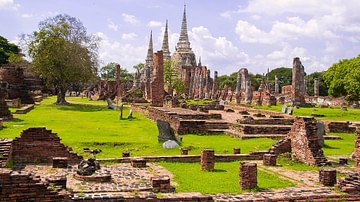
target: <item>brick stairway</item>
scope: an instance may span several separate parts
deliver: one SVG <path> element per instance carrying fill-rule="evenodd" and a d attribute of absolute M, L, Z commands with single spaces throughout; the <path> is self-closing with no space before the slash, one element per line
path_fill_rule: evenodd
<path fill-rule="evenodd" d="M 0 168 L 3 167 L 5 167 L 8 160 L 8 159 L 10 152 L 12 141 L 12 139 L 0 139 Z"/>

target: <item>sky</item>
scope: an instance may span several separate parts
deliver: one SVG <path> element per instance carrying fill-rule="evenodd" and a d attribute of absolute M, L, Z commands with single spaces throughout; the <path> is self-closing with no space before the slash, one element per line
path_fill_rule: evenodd
<path fill-rule="evenodd" d="M 168 19 L 169 33 L 169 45 L 171 54 L 174 52 L 181 28 L 182 17 L 185 3 L 186 7 L 188 31 L 191 47 L 199 61 L 213 71 L 218 71 L 219 75 L 230 74 L 244 67 L 248 68 L 249 72 L 261 74 L 278 67 L 292 67 L 292 61 L 294 57 L 299 57 L 307 73 L 325 70 L 335 63 L 342 59 L 356 57 L 360 52 L 360 0 L 354 0 L 221 0 L 102 0 L 0 0 L 0 35 L 17 44 L 21 34 L 30 34 L 38 29 L 39 22 L 59 14 L 67 14 L 80 20 L 87 29 L 88 34 L 93 34 L 101 37 L 99 52 L 100 67 L 112 62 L 118 63 L 123 67 L 134 73 L 134 65 L 145 62 L 149 41 L 150 32 L 153 31 L 154 51 L 161 50 L 165 23 Z"/>

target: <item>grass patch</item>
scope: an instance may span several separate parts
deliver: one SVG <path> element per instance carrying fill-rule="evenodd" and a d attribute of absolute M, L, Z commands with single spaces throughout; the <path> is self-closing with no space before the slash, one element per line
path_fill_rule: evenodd
<path fill-rule="evenodd" d="M 309 107 L 301 107 L 298 109 L 294 108 L 293 111 L 293 115 L 296 116 L 310 116 L 314 113 L 315 114 L 322 114 L 326 116 L 322 117 L 316 117 L 316 119 L 320 120 L 324 120 L 345 121 L 360 121 L 360 109 L 348 108 L 347 111 L 341 110 L 340 108 L 336 107 L 323 108 Z M 256 106 L 253 108 L 268 110 L 279 112 L 281 112 L 282 106 L 283 105 L 278 105 L 274 106 Z"/>
<path fill-rule="evenodd" d="M 354 145 L 355 139 L 355 134 L 353 133 L 330 133 L 328 134 L 339 136 L 343 139 L 338 139 L 330 140 L 332 139 L 325 140 L 325 144 L 323 148 L 324 154 L 326 156 L 342 156 L 349 157 L 354 150 L 355 144 Z"/>
<path fill-rule="evenodd" d="M 163 166 L 174 174 L 174 181 L 178 183 L 176 190 L 178 192 L 190 192 L 213 193 L 242 193 L 250 190 L 241 190 L 239 183 L 239 162 L 215 162 L 215 169 L 213 172 L 201 171 L 199 163 L 180 163 L 160 162 L 159 164 Z M 282 179 L 276 174 L 265 172 L 258 169 L 258 173 L 257 177 L 258 183 L 258 188 L 251 191 L 257 191 L 265 189 L 274 189 L 287 187 L 296 185 L 295 184 L 287 180 Z"/>
<path fill-rule="evenodd" d="M 130 120 L 126 119 L 122 120 L 119 119 L 119 111 L 108 109 L 106 101 L 89 101 L 85 98 L 75 97 L 69 97 L 65 98 L 72 104 L 65 106 L 54 105 L 56 97 L 48 97 L 27 114 L 18 114 L 12 121 L 4 123 L 4 127 L 0 134 L 0 138 L 13 138 L 20 135 L 23 130 L 32 127 L 45 127 L 51 130 L 61 138 L 63 143 L 71 147 L 77 153 L 84 155 L 83 150 L 86 147 L 92 150 L 98 149 L 102 151 L 94 156 L 97 158 L 112 158 L 121 157 L 122 151 L 127 151 L 131 152 L 131 156 L 176 155 L 180 154 L 179 148 L 169 149 L 163 149 L 162 144 L 158 143 L 157 137 L 158 133 L 156 123 L 137 113 L 133 113 L 134 118 Z M 222 134 L 207 136 L 189 134 L 183 136 L 182 147 L 186 147 L 190 148 L 189 154 L 199 154 L 203 148 L 210 148 L 214 149 L 216 153 L 232 153 L 233 147 L 240 147 L 243 153 L 247 153 L 251 151 L 263 150 L 269 148 L 275 140 L 265 138 L 261 139 L 256 139 L 243 140 Z M 123 112 L 125 118 L 129 112 L 130 106 L 125 105 Z"/>

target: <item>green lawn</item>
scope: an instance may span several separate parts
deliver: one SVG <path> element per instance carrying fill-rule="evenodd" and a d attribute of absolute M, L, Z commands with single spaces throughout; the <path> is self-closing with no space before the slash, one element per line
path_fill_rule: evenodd
<path fill-rule="evenodd" d="M 344 111 L 339 108 L 335 107 L 324 108 L 306 107 L 301 107 L 298 109 L 294 108 L 293 111 L 293 115 L 296 116 L 310 116 L 314 113 L 315 114 L 322 114 L 326 116 L 322 117 L 316 117 L 316 119 L 323 120 L 345 121 L 360 121 L 360 109 L 358 109 L 348 108 L 347 111 Z M 278 105 L 274 106 L 268 106 L 254 107 L 256 108 L 274 111 L 281 112 L 282 106 L 283 105 Z"/>
<path fill-rule="evenodd" d="M 213 193 L 242 193 L 246 191 L 240 189 L 239 180 L 239 162 L 230 162 L 226 163 L 222 162 L 215 162 L 215 170 L 211 172 L 203 171 L 200 170 L 200 163 L 178 163 L 160 162 L 159 164 L 163 166 L 174 174 L 174 181 L 179 184 L 176 188 L 176 192 L 190 192 Z M 283 188 L 285 187 L 294 186 L 294 183 L 284 179 L 280 179 L 277 174 L 264 172 L 258 169 L 257 175 L 258 185 L 258 190 L 269 189 Z"/>
<path fill-rule="evenodd" d="M 0 138 L 13 138 L 20 135 L 21 131 L 30 127 L 46 127 L 59 135 L 62 139 L 63 143 L 73 148 L 73 150 L 81 154 L 84 147 L 88 147 L 91 149 L 100 149 L 103 151 L 95 156 L 98 158 L 112 158 L 121 157 L 122 151 L 130 151 L 132 156 L 157 155 L 169 155 L 180 154 L 179 148 L 171 149 L 163 149 L 161 144 L 157 142 L 157 130 L 156 123 L 135 112 L 133 120 L 119 120 L 119 111 L 108 109 L 105 101 L 89 101 L 85 98 L 67 97 L 67 100 L 73 104 L 66 106 L 58 106 L 54 104 L 56 97 L 49 97 L 42 101 L 40 105 L 36 105 L 33 110 L 26 114 L 14 115 L 18 117 L 10 122 L 4 122 L 5 129 L 0 130 Z M 269 148 L 275 140 L 265 138 L 261 139 L 240 140 L 223 134 L 207 136 L 189 134 L 183 136 L 182 146 L 192 148 L 188 154 L 200 154 L 201 149 L 206 148 L 213 148 L 216 153 L 231 153 L 233 148 L 237 147 L 241 148 L 242 153 L 247 153 L 251 151 L 264 150 Z M 129 106 L 125 106 L 124 110 L 123 117 L 127 117 L 129 110 Z"/>

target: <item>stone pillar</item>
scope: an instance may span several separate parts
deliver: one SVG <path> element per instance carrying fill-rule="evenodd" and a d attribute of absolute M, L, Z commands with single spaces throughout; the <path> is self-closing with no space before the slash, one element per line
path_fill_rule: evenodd
<path fill-rule="evenodd" d="M 181 155 L 188 155 L 188 149 L 186 148 L 181 148 Z"/>
<path fill-rule="evenodd" d="M 233 153 L 236 154 L 240 154 L 241 153 L 241 149 L 239 148 L 233 148 Z"/>
<path fill-rule="evenodd" d="M 245 97 L 245 103 L 247 104 L 251 104 L 252 97 L 251 82 L 250 80 L 246 82 Z"/>
<path fill-rule="evenodd" d="M 218 72 L 216 71 L 214 71 L 214 77 L 212 91 L 212 95 L 211 99 L 216 100 L 217 98 L 216 93 L 217 95 L 217 82 Z"/>
<path fill-rule="evenodd" d="M 346 158 L 339 158 L 339 164 L 342 165 L 347 165 L 348 163 L 348 159 Z"/>
<path fill-rule="evenodd" d="M 235 103 L 238 104 L 240 103 L 240 98 L 241 92 L 240 94 L 241 82 L 241 74 L 239 70 L 237 76 L 236 90 L 235 99 Z"/>
<path fill-rule="evenodd" d="M 122 157 L 130 157 L 130 152 L 122 152 Z"/>
<path fill-rule="evenodd" d="M 275 93 L 274 91 L 275 94 L 279 94 L 279 84 L 277 76 L 275 74 Z"/>
<path fill-rule="evenodd" d="M 292 79 L 292 102 L 294 106 L 301 106 L 305 105 L 305 92 L 304 73 L 304 67 L 301 63 L 300 59 L 297 57 L 293 60 Z"/>
<path fill-rule="evenodd" d="M 191 69 L 190 72 L 190 77 L 189 92 L 189 97 L 192 98 L 193 98 L 193 93 L 194 79 L 194 75 L 195 77 L 194 73 L 194 69 Z"/>
<path fill-rule="evenodd" d="M 200 68 L 199 81 L 199 99 L 202 99 L 203 97 L 203 82 L 204 78 L 203 77 L 203 73 L 201 69 Z"/>
<path fill-rule="evenodd" d="M 318 79 L 314 79 L 314 95 L 315 97 L 319 96 L 319 84 Z"/>
<path fill-rule="evenodd" d="M 249 81 L 248 70 L 246 68 L 242 68 L 240 69 L 241 79 L 241 90 L 246 90 L 247 86 L 247 82 Z"/>
<path fill-rule="evenodd" d="M 336 177 L 336 169 L 322 168 L 320 168 L 319 171 L 319 181 L 322 185 L 327 186 L 334 186 L 336 183 L 337 182 Z"/>
<path fill-rule="evenodd" d="M 132 160 L 131 158 L 131 163 L 132 167 L 138 168 L 142 168 L 146 167 L 146 160 L 142 158 L 133 158 Z"/>
<path fill-rule="evenodd" d="M 357 129 L 356 133 L 355 146 L 354 157 L 355 155 L 355 170 L 358 172 L 360 172 L 360 129 Z"/>
<path fill-rule="evenodd" d="M 267 166 L 276 166 L 276 162 L 277 156 L 274 154 L 264 154 L 263 157 L 263 164 Z"/>
<path fill-rule="evenodd" d="M 164 92 L 164 74 L 163 57 L 163 53 L 162 51 L 158 51 L 158 52 L 154 54 L 153 61 L 154 65 L 153 70 L 153 79 L 151 82 L 151 88 L 150 93 L 151 91 L 151 105 L 157 107 L 161 107 L 163 106 Z"/>
<path fill-rule="evenodd" d="M 145 66 L 145 79 L 146 79 L 145 83 L 146 81 L 145 86 L 145 98 L 148 100 L 152 99 L 151 98 L 150 94 L 152 93 L 150 93 L 151 89 L 151 69 L 148 65 L 146 68 Z"/>
<path fill-rule="evenodd" d="M 201 153 L 201 170 L 212 171 L 214 170 L 215 159 L 214 150 L 212 149 L 203 149 Z"/>
<path fill-rule="evenodd" d="M 206 74 L 205 87 L 205 99 L 209 99 L 209 95 L 210 85 L 209 87 L 210 83 L 210 70 L 207 70 Z"/>
<path fill-rule="evenodd" d="M 239 174 L 240 180 L 240 188 L 243 189 L 251 189 L 256 187 L 257 185 L 257 164 L 255 163 L 244 162 L 240 162 L 240 170 Z"/>
<path fill-rule="evenodd" d="M 122 96 L 121 81 L 120 77 L 121 73 L 121 69 L 119 64 L 117 64 L 116 67 L 116 81 L 117 87 L 116 85 L 117 91 L 117 102 Z"/>

